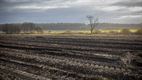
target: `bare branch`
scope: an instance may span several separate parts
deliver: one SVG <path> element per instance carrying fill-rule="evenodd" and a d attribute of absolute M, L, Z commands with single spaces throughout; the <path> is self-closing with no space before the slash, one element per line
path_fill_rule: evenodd
<path fill-rule="evenodd" d="M 90 30 L 91 34 L 92 34 L 95 28 L 98 24 L 98 18 L 94 19 L 94 17 L 92 16 L 87 16 L 88 19 L 90 23 Z"/>

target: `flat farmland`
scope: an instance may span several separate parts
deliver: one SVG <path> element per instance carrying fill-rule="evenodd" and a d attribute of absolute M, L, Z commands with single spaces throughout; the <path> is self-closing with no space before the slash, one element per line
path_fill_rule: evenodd
<path fill-rule="evenodd" d="M 120 36 L 116 35 L 108 36 L 103 36 L 99 35 L 97 36 L 60 36 L 38 35 L 0 35 L 0 80 L 142 80 L 142 36 L 138 35 L 127 35 Z"/>

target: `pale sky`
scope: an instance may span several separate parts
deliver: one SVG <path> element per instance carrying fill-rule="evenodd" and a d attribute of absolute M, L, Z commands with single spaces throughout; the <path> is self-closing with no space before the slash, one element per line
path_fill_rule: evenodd
<path fill-rule="evenodd" d="M 86 16 L 89 15 L 91 15 L 97 18 L 99 18 L 99 22 L 112 23 L 142 23 L 142 0 L 0 0 L 0 23 L 18 23 L 25 22 L 44 23 L 51 23 L 64 22 L 68 22 L 85 23 L 87 20 Z"/>

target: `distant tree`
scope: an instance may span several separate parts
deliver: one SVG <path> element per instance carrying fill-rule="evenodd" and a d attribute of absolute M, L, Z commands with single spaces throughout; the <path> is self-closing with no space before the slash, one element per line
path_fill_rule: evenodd
<path fill-rule="evenodd" d="M 35 28 L 37 33 L 43 33 L 43 31 L 41 27 L 37 27 Z"/>
<path fill-rule="evenodd" d="M 21 32 L 20 27 L 18 25 L 14 24 L 4 24 L 1 26 L 1 28 L 2 26 L 1 31 L 7 34 L 17 34 Z"/>
<path fill-rule="evenodd" d="M 33 23 L 26 23 L 26 22 L 22 24 L 22 31 L 25 33 L 31 33 L 36 30 L 35 28 L 35 24 Z"/>
<path fill-rule="evenodd" d="M 89 21 L 90 27 L 90 32 L 92 35 L 95 28 L 98 24 L 98 18 L 94 18 L 94 17 L 89 15 L 88 17 L 87 15 L 87 17 Z"/>
<path fill-rule="evenodd" d="M 35 32 L 39 33 L 43 33 L 43 31 L 41 27 L 37 26 L 33 23 L 23 23 L 21 29 L 22 27 L 22 31 L 25 33 L 31 33 Z"/>
<path fill-rule="evenodd" d="M 2 26 L 2 30 L 4 33 L 8 33 L 9 32 L 8 29 L 8 24 L 3 24 Z"/>

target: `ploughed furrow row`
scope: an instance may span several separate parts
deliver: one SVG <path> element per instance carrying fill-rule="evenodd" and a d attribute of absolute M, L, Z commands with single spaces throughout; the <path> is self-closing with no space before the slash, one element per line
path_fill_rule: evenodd
<path fill-rule="evenodd" d="M 82 36 L 74 37 L 70 37 L 72 36 L 67 37 L 63 36 L 64 37 L 58 36 L 54 36 L 56 37 L 51 36 L 53 37 L 49 36 L 51 37 L 47 36 L 31 36 L 33 37 L 29 36 L 31 37 L 27 36 L 26 37 L 18 38 L 18 40 L 37 40 L 35 39 L 42 40 L 50 40 L 51 41 L 56 40 L 54 41 L 58 40 L 61 41 L 59 40 L 68 41 L 79 41 L 83 42 L 81 41 L 95 42 L 101 42 L 116 43 L 121 43 L 119 44 L 124 43 L 137 43 L 135 44 L 140 43 L 142 42 L 142 40 L 141 42 L 142 37 L 140 36 L 136 38 L 135 37 L 131 37 L 125 38 L 128 36 L 122 37 L 124 38 L 118 37 L 117 38 L 113 36 L 112 38 L 109 38 L 109 36 L 104 37 L 100 37 L 100 38 L 96 36 L 94 37 L 86 37 L 88 36 L 80 37 Z"/>
<path fill-rule="evenodd" d="M 17 41 L 16 43 L 15 42 L 9 41 L 9 42 L 14 44 L 14 42 L 16 45 L 17 42 L 17 44 L 20 43 L 27 44 L 25 43 L 36 44 L 51 44 L 66 45 L 81 46 L 91 47 L 96 48 L 98 47 L 99 49 L 99 47 L 104 48 L 121 49 L 125 49 L 134 50 L 141 50 L 142 49 L 141 45 L 137 45 L 131 44 L 132 45 L 127 44 L 123 44 L 113 43 L 115 44 L 110 43 L 106 44 L 102 42 L 100 43 L 101 42 L 91 43 L 87 42 L 87 41 L 82 43 L 80 42 L 73 41 L 71 42 L 72 41 L 69 42 L 60 40 L 60 41 L 49 40 L 41 41 L 35 40 L 33 41 Z M 8 43 L 8 41 L 6 42 Z"/>
<path fill-rule="evenodd" d="M 32 63 L 20 61 L 14 60 L 15 59 L 0 58 L 1 62 L 1 65 L 3 65 L 9 68 L 11 68 L 19 69 L 26 72 L 30 73 L 34 75 L 38 75 L 44 77 L 48 79 L 50 78 L 51 80 L 54 79 L 54 80 L 57 79 L 57 80 L 68 79 L 72 78 L 73 80 L 73 78 L 80 79 L 86 78 L 87 79 L 95 79 L 95 76 L 84 75 L 84 74 L 72 72 L 59 69 L 54 67 L 50 67 L 50 66 L 44 64 Z M 41 80 L 40 77 L 39 80 Z M 18 65 L 18 68 L 17 67 Z"/>
<path fill-rule="evenodd" d="M 22 38 L 18 39 L 17 38 L 14 40 L 19 41 L 23 41 L 27 42 L 25 41 L 35 42 L 39 42 L 46 43 L 50 41 L 55 42 L 63 42 L 68 43 L 66 42 L 70 43 L 68 42 L 81 43 L 86 43 L 87 42 L 89 44 L 93 43 L 100 44 L 114 44 L 129 45 L 142 45 L 142 41 L 132 40 L 134 41 L 130 40 L 126 40 L 114 39 L 85 39 L 75 38 L 77 39 L 69 38 L 61 38 L 57 37 L 55 38 L 51 38 L 39 37 L 41 38 L 35 37 L 32 38 L 30 37 L 26 38 L 24 38 L 20 39 Z"/>
<path fill-rule="evenodd" d="M 91 43 L 99 43 L 102 44 L 100 43 L 105 44 L 115 44 L 128 45 L 142 45 L 142 41 L 139 41 L 133 40 L 134 41 L 130 40 L 120 40 L 116 39 L 118 40 L 114 39 L 85 39 L 75 38 L 77 39 L 69 38 L 63 38 L 61 39 L 57 37 L 58 38 L 44 38 L 38 39 L 40 38 L 34 39 L 33 39 L 25 40 L 27 39 L 23 40 L 19 40 L 22 41 L 31 41 L 44 42 L 50 41 L 61 42 L 69 42 L 82 43 L 86 43 L 84 42 Z"/>
<path fill-rule="evenodd" d="M 7 70 L 5 67 L 5 66 L 0 65 L 1 66 L 3 67 L 0 67 L 0 80 L 34 80 L 36 79 L 29 78 L 22 75 L 18 74 L 14 72 L 12 71 L 14 70 Z M 8 67 L 8 69 L 9 69 L 9 68 Z"/>
<path fill-rule="evenodd" d="M 136 45 L 134 44 L 126 44 L 112 43 L 107 43 L 107 44 L 103 42 L 94 42 L 96 43 L 92 42 L 91 43 L 86 41 L 87 42 L 83 42 L 79 41 L 81 42 L 71 41 L 65 41 L 59 40 L 61 41 L 52 40 L 48 40 L 42 41 L 44 40 L 41 41 L 33 40 L 31 41 L 26 41 L 30 43 L 31 43 L 35 42 L 33 43 L 39 43 L 50 44 L 54 44 L 69 45 L 80 46 L 95 47 L 100 47 L 109 48 L 124 49 L 130 49 L 135 50 L 133 49 L 137 50 L 135 49 L 140 50 L 142 49 L 141 45 L 142 45 L 141 43 L 140 45 L 140 43 Z"/>
<path fill-rule="evenodd" d="M 12 73 L 10 76 L 12 76 L 13 75 L 14 77 L 13 77 L 13 80 L 17 80 L 17 78 L 16 77 L 19 75 L 19 76 L 22 76 L 23 80 L 26 79 L 26 80 L 52 80 L 48 78 L 45 78 L 46 77 L 38 76 L 38 75 L 36 75 L 27 72 L 19 70 L 13 68 L 9 68 L 10 67 L 2 66 L 2 65 L 0 65 L 0 70 L 4 70 L 4 71 L 7 71 L 9 75 L 9 72 Z M 22 80 L 22 79 L 19 78 L 19 80 Z M 4 78 L 4 80 L 7 80 Z M 3 76 L 1 75 L 1 76 Z M 15 75 L 15 76 L 14 75 Z M 24 78 L 23 77 L 24 77 Z"/>
<path fill-rule="evenodd" d="M 68 62 L 72 61 L 78 63 L 78 62 L 84 64 L 88 64 L 92 65 L 90 64 L 95 65 L 105 66 L 112 67 L 120 67 L 120 68 L 124 66 L 122 66 L 117 63 L 114 63 L 110 62 L 112 63 L 107 62 L 95 61 L 89 60 L 85 60 L 84 62 L 84 59 L 80 59 L 72 57 L 68 58 L 70 57 L 66 57 L 62 56 L 63 57 L 59 56 L 55 56 L 45 55 L 40 54 L 32 53 L 29 52 L 28 54 L 25 52 L 20 52 L 21 51 L 15 52 L 17 51 L 11 52 L 13 51 L 3 51 L 2 53 L 4 54 L 0 54 L 1 58 L 2 56 L 5 57 L 9 57 L 9 56 L 14 58 L 17 58 L 21 60 L 25 59 L 21 56 L 28 56 L 37 55 L 35 56 L 38 60 L 37 56 L 45 58 L 48 58 L 50 61 L 50 57 L 52 59 L 58 60 L 61 61 L 59 60 L 64 61 L 68 61 Z M 29 59 L 28 57 L 26 61 L 28 61 Z M 30 60 L 32 60 L 33 62 L 32 57 Z M 20 53 L 20 54 L 17 53 L 19 52 Z M 16 54 L 16 57 L 15 56 Z"/>
<path fill-rule="evenodd" d="M 50 67 L 50 66 L 44 64 L 32 63 L 20 61 L 14 60 L 12 59 L 0 58 L 1 62 L 1 65 L 3 65 L 9 68 L 13 68 L 13 67 L 17 68 L 17 66 L 19 66 L 21 71 L 21 69 L 28 72 L 29 73 L 31 73 L 35 75 L 35 74 L 38 75 L 42 76 L 43 77 L 50 77 L 50 79 L 54 79 L 55 80 L 55 79 L 59 80 L 66 79 L 73 79 L 75 78 L 76 80 L 80 79 L 79 80 L 85 79 L 84 80 L 88 79 L 86 80 L 91 79 L 97 79 L 102 76 L 106 77 L 103 75 L 105 74 L 100 74 L 102 73 L 93 75 L 84 74 L 77 72 L 73 72 L 66 70 L 62 70 L 54 67 Z M 111 78 L 113 77 L 108 77 Z M 35 68 L 37 69 L 34 69 Z"/>
<path fill-rule="evenodd" d="M 120 40 L 119 37 L 110 37 L 112 36 L 106 37 L 107 36 L 103 37 L 98 36 L 94 37 L 84 37 L 56 36 L 22 36 L 17 36 L 9 35 L 9 37 L 3 36 L 0 40 L 0 70 L 3 72 L 0 72 L 0 79 L 5 80 L 4 77 L 11 77 L 8 79 L 13 80 L 26 80 L 79 80 L 102 80 L 106 79 L 111 80 L 141 80 L 142 76 L 141 72 L 141 61 L 141 57 L 142 45 L 141 47 L 142 41 L 140 40 L 139 40 L 137 36 L 131 39 L 128 39 L 129 37 L 120 36 Z M 139 56 L 136 55 L 141 55 Z M 136 63 L 133 62 L 138 62 Z"/>
<path fill-rule="evenodd" d="M 12 35 L 1 35 L 1 37 L 4 41 L 5 39 L 9 40 L 7 39 L 14 40 L 31 40 L 32 39 L 33 40 L 38 38 L 39 39 L 48 39 L 53 40 L 51 39 L 56 40 L 66 40 L 64 39 L 69 40 L 75 40 L 88 41 L 86 40 L 91 41 L 95 41 L 99 40 L 103 42 L 104 41 L 109 41 L 107 42 L 111 41 L 116 40 L 114 41 L 125 42 L 123 43 L 127 42 L 142 42 L 141 39 L 142 41 L 142 39 L 141 35 L 140 35 L 136 37 L 131 35 L 132 36 L 125 35 L 127 36 L 119 36 L 115 35 L 111 37 L 109 35 L 105 36 L 75 36 L 77 37 L 73 36 L 48 36 L 38 35 L 40 36 L 36 35 L 31 35 L 33 36 L 29 35 L 30 36 L 26 35 L 21 35 L 23 36 L 19 35 L 14 35 L 16 36 Z"/>
<path fill-rule="evenodd" d="M 105 40 L 110 39 L 114 39 L 125 40 L 141 40 L 142 39 L 141 35 L 136 35 L 132 36 L 134 35 L 128 35 L 130 36 L 126 35 L 121 36 L 119 35 L 103 35 L 105 36 L 101 35 L 102 36 L 98 35 L 99 36 L 95 35 L 97 36 L 49 36 L 46 38 L 57 38 L 57 37 L 61 39 L 65 38 L 70 39 L 70 38 L 75 39 L 79 38 L 82 39 L 107 39 Z M 41 37 L 41 36 L 40 35 L 40 37 Z M 129 39 L 129 38 L 130 38 L 131 39 Z"/>
<path fill-rule="evenodd" d="M 61 57 L 55 56 L 51 56 L 47 55 L 46 57 L 42 57 L 38 58 L 37 56 L 41 56 L 39 55 L 33 57 L 36 57 L 38 59 L 42 58 L 40 59 L 47 58 L 47 60 L 54 59 L 56 60 L 54 61 L 58 60 L 56 61 L 62 61 L 62 62 L 66 61 L 71 62 L 69 61 L 77 62 L 75 63 L 80 62 L 85 64 L 89 64 L 87 63 L 91 64 L 92 63 L 93 64 L 94 62 L 94 66 L 96 64 L 101 65 L 106 65 L 104 64 L 108 65 L 107 64 L 109 65 L 107 66 L 118 67 L 118 65 L 113 65 L 112 63 L 112 65 L 108 63 L 102 62 L 104 63 L 94 61 L 86 60 L 85 61 L 81 59 L 69 58 Z M 19 60 L 21 58 L 22 60 L 23 57 L 21 56 L 26 56 L 31 58 L 31 60 L 35 58 L 32 58 L 32 54 L 28 55 L 29 54 L 19 54 L 15 52 L 5 52 L 7 53 L 2 52 L 5 53 L 0 55 L 6 57 L 8 53 L 9 56 L 11 56 L 15 57 L 15 54 L 18 58 L 19 56 Z M 27 59 L 28 61 L 28 58 Z M 99 64 L 99 63 L 100 63 L 101 64 Z"/>
<path fill-rule="evenodd" d="M 19 59 L 22 59 L 22 56 L 24 57 L 22 61 L 31 62 L 30 64 L 35 63 L 43 64 L 52 66 L 53 67 L 57 67 L 61 69 L 72 71 L 77 73 L 81 72 L 79 73 L 87 74 L 96 75 L 100 75 L 105 77 L 107 76 L 112 78 L 119 74 L 120 76 L 120 73 L 122 77 L 123 76 L 122 72 L 127 72 L 127 74 L 129 70 L 126 71 L 126 69 L 122 68 L 121 69 L 114 67 L 100 66 L 102 65 L 97 66 L 99 65 L 86 64 L 82 64 L 78 62 L 80 61 L 77 62 L 69 60 L 68 62 L 66 58 L 66 60 L 64 59 L 65 60 L 54 59 L 52 56 L 52 59 L 45 57 L 47 58 L 42 57 L 38 57 L 37 59 L 37 56 L 29 55 L 21 55 L 21 57 Z M 9 54 L 10 55 L 6 55 L 9 56 L 8 59 L 7 60 L 12 58 L 10 56 L 13 56 Z M 19 56 L 16 56 L 16 57 L 12 59 L 18 59 L 18 57 Z M 2 58 L 6 57 L 7 56 L 2 57 L 2 54 L 1 57 Z M 19 63 L 18 61 L 21 61 L 19 60 L 16 61 Z M 109 75 L 108 72 L 111 72 Z M 17 55 L 18 55 L 19 54 L 14 54 Z M 43 60 L 44 58 L 44 62 Z M 32 56 L 34 57 L 31 57 Z M 61 64 L 58 64 L 59 63 Z"/>
<path fill-rule="evenodd" d="M 122 49 L 115 49 L 109 48 L 95 47 L 89 48 L 91 47 L 82 46 L 68 45 L 63 45 L 59 44 L 61 45 L 55 44 L 48 44 L 34 43 L 27 43 L 29 42 L 25 43 L 15 43 L 17 42 L 12 43 L 4 42 L 0 42 L 0 46 L 5 47 L 19 49 L 26 49 L 41 50 L 55 50 L 55 48 L 71 50 L 86 51 L 95 51 L 108 52 L 112 52 L 116 53 L 114 52 L 118 53 L 123 51 L 124 52 L 132 51 L 130 52 L 135 51 L 139 51 L 141 50 L 136 50 Z"/>
<path fill-rule="evenodd" d="M 47 56 L 45 55 L 49 56 L 48 55 L 54 56 L 58 56 L 70 58 L 70 57 L 78 59 L 84 59 L 89 60 L 102 62 L 106 62 L 107 60 L 107 63 L 112 63 L 117 65 L 121 64 L 120 63 L 119 59 L 120 61 L 120 56 L 113 56 L 105 54 L 103 55 L 99 55 L 99 53 L 95 54 L 97 53 L 91 54 L 92 55 L 85 53 L 87 54 L 79 53 L 75 52 L 77 53 L 75 53 L 67 50 L 57 51 L 41 50 L 43 51 L 34 50 L 19 50 L 17 51 L 16 49 L 12 49 L 9 51 L 9 49 L 5 49 L 1 48 L 3 49 L 0 48 L 1 52 L 3 51 L 1 50 L 6 50 L 2 52 L 8 52 L 8 51 L 11 52 L 19 53 L 20 52 L 21 53 L 20 51 L 23 51 L 21 52 L 26 54 L 30 54 L 42 56 Z"/>

